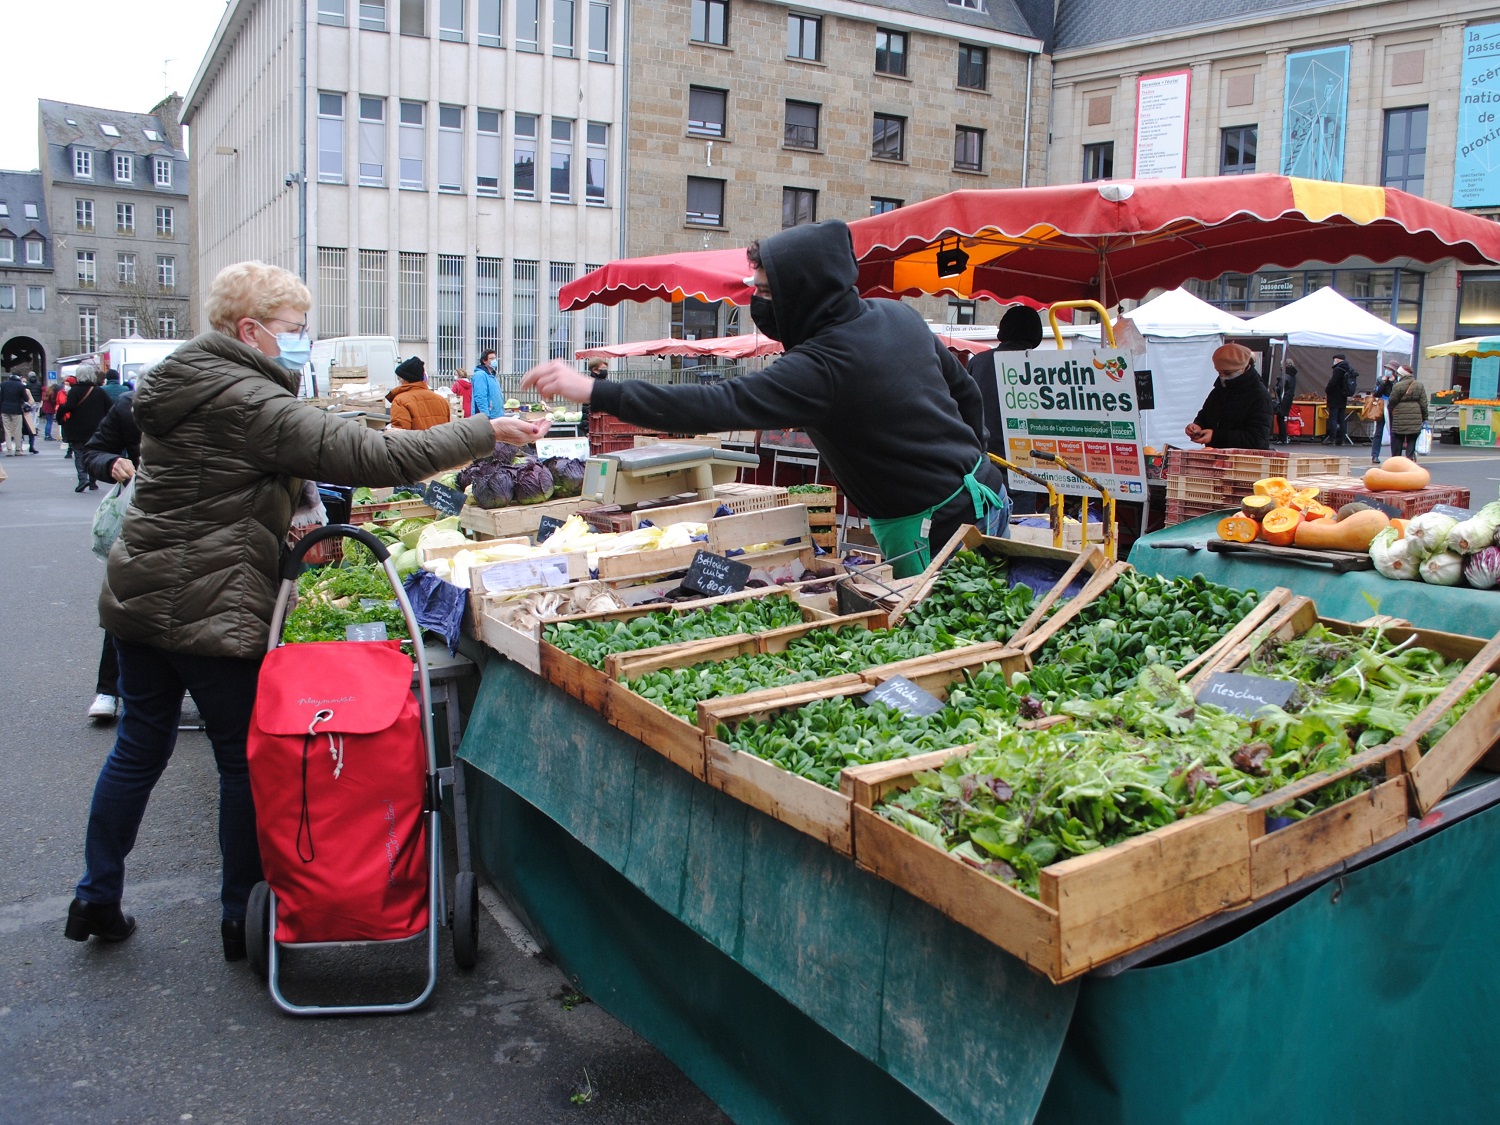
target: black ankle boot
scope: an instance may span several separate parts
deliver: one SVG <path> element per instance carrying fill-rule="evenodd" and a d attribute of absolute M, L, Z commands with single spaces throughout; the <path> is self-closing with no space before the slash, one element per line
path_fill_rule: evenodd
<path fill-rule="evenodd" d="M 132 916 L 124 915 L 119 903 L 107 904 L 90 903 L 75 897 L 70 904 L 65 929 L 65 938 L 83 943 L 91 936 L 97 936 L 102 942 L 113 943 L 123 941 L 131 936 L 136 928 L 136 921 Z"/>
<path fill-rule="evenodd" d="M 246 959 L 246 947 L 245 924 L 244 920 L 222 920 L 221 925 L 221 935 L 225 962 L 239 961 Z"/>

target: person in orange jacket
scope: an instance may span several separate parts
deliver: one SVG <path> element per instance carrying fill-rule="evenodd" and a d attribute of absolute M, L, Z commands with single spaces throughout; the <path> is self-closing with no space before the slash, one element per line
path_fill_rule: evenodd
<path fill-rule="evenodd" d="M 391 405 L 391 427 L 397 429 L 425 430 L 448 422 L 452 419 L 449 405 L 443 397 L 429 389 L 425 381 L 425 365 L 419 357 L 411 356 L 397 366 L 394 372 L 402 381 L 385 396 Z"/>

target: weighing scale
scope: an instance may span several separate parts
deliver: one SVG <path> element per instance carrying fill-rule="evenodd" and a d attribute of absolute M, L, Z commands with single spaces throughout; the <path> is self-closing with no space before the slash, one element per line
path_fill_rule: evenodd
<path fill-rule="evenodd" d="M 733 482 L 741 469 L 759 467 L 758 455 L 738 451 L 663 442 L 655 445 L 616 451 L 587 459 L 581 495 L 602 504 L 613 504 L 623 508 L 684 493 L 696 493 L 701 500 L 714 499 L 716 486 Z"/>

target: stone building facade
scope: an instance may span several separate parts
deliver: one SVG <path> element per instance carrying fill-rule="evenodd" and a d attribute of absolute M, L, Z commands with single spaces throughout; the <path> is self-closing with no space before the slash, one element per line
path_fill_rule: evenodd
<path fill-rule="evenodd" d="M 41 172 L 0 171 L 0 372 L 25 369 L 40 374 L 56 369 L 57 348 L 64 331 L 55 285 L 53 237 L 49 221 L 46 192 Z"/>

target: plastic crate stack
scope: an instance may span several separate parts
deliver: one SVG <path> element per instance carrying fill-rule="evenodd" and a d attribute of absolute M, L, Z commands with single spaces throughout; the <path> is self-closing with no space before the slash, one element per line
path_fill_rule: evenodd
<path fill-rule="evenodd" d="M 1165 525 L 1172 525 L 1228 508 L 1238 507 L 1242 498 L 1252 493 L 1255 481 L 1268 477 L 1283 477 L 1293 481 L 1316 475 L 1348 476 L 1350 463 L 1348 456 L 1244 449 L 1217 449 L 1187 450 L 1171 448 L 1167 452 L 1166 472 L 1167 490 Z"/>
<path fill-rule="evenodd" d="M 590 411 L 588 421 L 588 433 L 591 457 L 634 447 L 636 436 L 666 436 L 660 431 L 651 430 L 624 422 L 615 416 L 597 411 Z"/>

